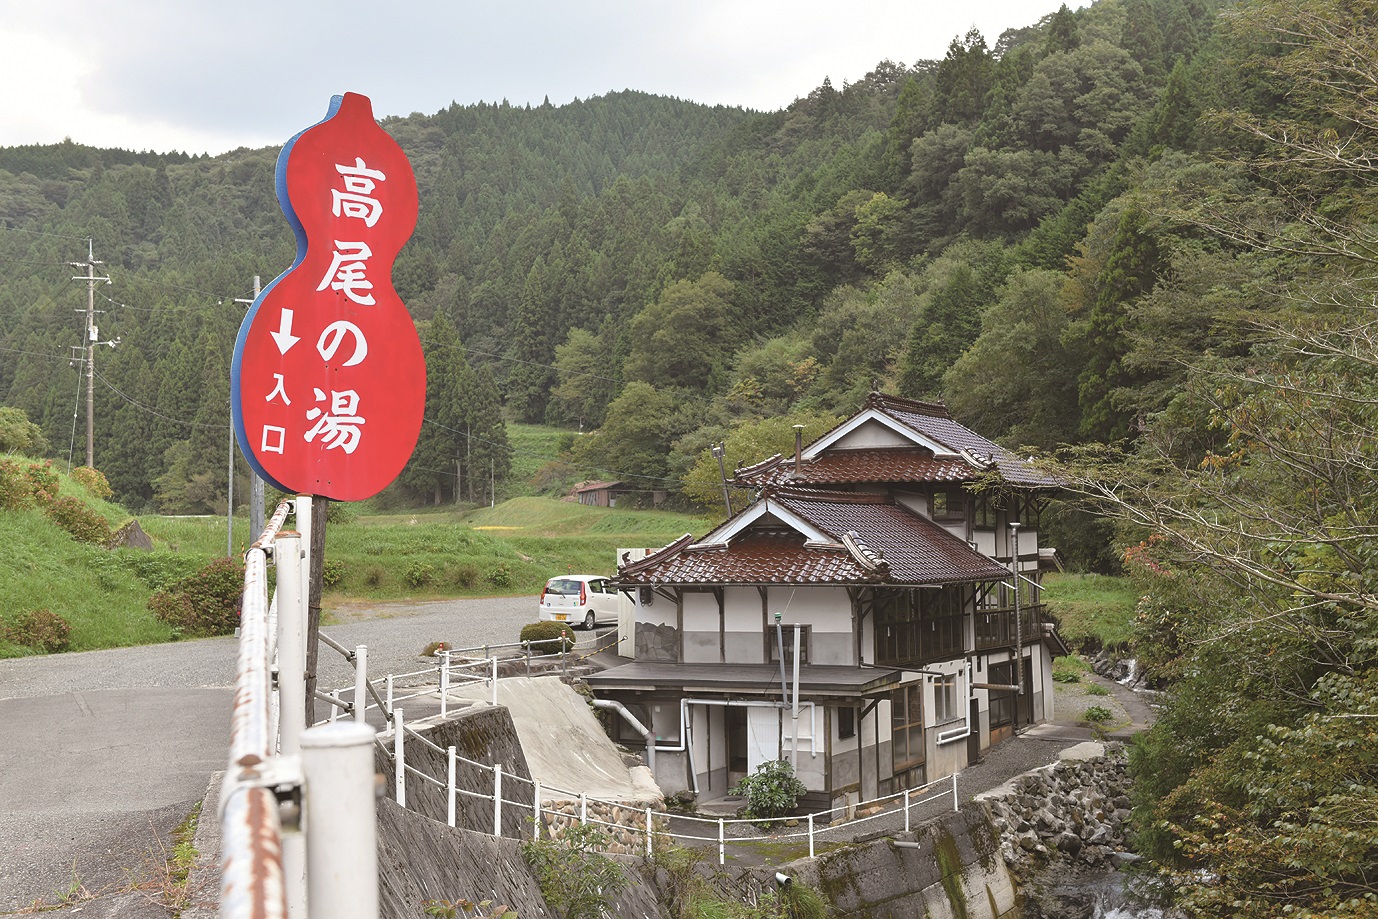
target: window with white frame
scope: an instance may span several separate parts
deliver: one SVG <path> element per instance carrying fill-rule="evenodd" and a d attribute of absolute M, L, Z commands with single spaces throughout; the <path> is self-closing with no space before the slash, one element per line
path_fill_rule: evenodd
<path fill-rule="evenodd" d="M 959 682 L 957 674 L 947 674 L 933 679 L 935 723 L 941 724 L 963 718 L 962 702 L 959 692 Z"/>

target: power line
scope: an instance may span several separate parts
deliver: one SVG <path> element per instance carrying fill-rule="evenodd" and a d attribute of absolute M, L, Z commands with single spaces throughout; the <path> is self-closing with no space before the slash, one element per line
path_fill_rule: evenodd
<path fill-rule="evenodd" d="M 133 399 L 120 390 L 101 374 L 95 373 L 96 378 L 105 386 L 127 403 L 140 410 L 157 417 L 180 425 L 217 430 L 227 429 L 229 425 L 210 424 L 201 422 L 185 420 L 166 415 Z"/>
<path fill-rule="evenodd" d="M 30 235 L 70 240 L 88 241 L 90 237 L 84 236 L 74 236 L 43 231 L 32 230 L 24 228 L 0 225 L 0 230 L 6 230 L 12 232 L 24 233 Z"/>

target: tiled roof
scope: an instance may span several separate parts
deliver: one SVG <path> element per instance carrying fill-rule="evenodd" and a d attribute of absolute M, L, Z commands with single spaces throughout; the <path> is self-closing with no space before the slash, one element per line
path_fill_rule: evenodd
<path fill-rule="evenodd" d="M 917 402 L 872 392 L 865 407 L 879 409 L 902 424 L 958 452 L 965 452 L 980 459 L 994 462 L 1003 480 L 1011 484 L 1033 487 L 1057 485 L 1056 480 L 1040 472 L 1030 464 L 1009 451 L 953 420 L 942 404 Z"/>
<path fill-rule="evenodd" d="M 856 483 L 882 483 L 925 482 L 958 483 L 972 480 L 983 471 L 960 459 L 935 459 L 930 451 L 922 448 L 883 448 L 885 449 L 834 451 L 801 463 L 797 478 L 793 460 L 779 458 L 747 468 L 736 470 L 734 478 L 738 483 L 755 487 L 778 484 L 833 485 Z"/>
<path fill-rule="evenodd" d="M 916 585 L 991 580 L 1006 576 L 1006 570 L 939 526 L 879 495 L 855 495 L 797 489 L 771 489 L 760 498 L 768 507 L 772 502 L 833 538 L 834 544 L 809 544 L 803 536 L 765 514 L 759 522 L 722 544 L 707 542 L 691 545 L 683 539 L 620 571 L 617 581 L 627 584 L 715 585 L 720 584 L 804 584 L 821 585 L 877 583 Z"/>
<path fill-rule="evenodd" d="M 1059 484 L 1020 457 L 953 420 L 944 405 L 905 399 L 872 392 L 861 410 L 882 412 L 895 422 L 963 457 L 938 459 L 924 447 L 881 447 L 870 449 L 829 449 L 814 459 L 801 462 L 797 479 L 794 458 L 777 455 L 754 465 L 734 470 L 734 480 L 739 486 L 756 488 L 779 484 L 834 485 L 857 483 L 958 483 L 976 480 L 993 466 L 1007 484 L 1026 487 L 1051 487 Z M 849 422 L 822 436 L 821 441 Z"/>
<path fill-rule="evenodd" d="M 890 581 L 908 583 L 933 583 L 1001 578 L 1007 574 L 1005 568 L 974 550 L 965 542 L 923 516 L 894 503 L 887 496 L 858 494 L 842 496 L 834 492 L 778 489 L 767 493 L 763 500 L 777 501 L 823 530 L 841 539 L 845 533 L 855 533 L 865 545 L 881 555 L 889 567 Z"/>

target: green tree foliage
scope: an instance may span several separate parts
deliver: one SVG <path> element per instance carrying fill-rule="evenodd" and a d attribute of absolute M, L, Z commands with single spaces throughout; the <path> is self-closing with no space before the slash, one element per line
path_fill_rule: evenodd
<path fill-rule="evenodd" d="M 49 446 L 39 427 L 28 419 L 27 415 L 19 408 L 0 407 L 0 452 L 35 457 L 43 456 L 48 452 Z"/>
<path fill-rule="evenodd" d="M 599 430 L 576 440 L 571 451 L 573 462 L 601 479 L 625 479 L 651 487 L 663 487 L 667 475 L 670 446 L 682 433 L 678 416 L 679 400 L 671 391 L 660 391 L 645 382 L 634 381 L 627 384 L 620 395 L 609 406 L 607 420 Z"/>
<path fill-rule="evenodd" d="M 777 454 L 792 458 L 795 446 L 795 425 L 802 425 L 803 443 L 811 443 L 843 420 L 837 415 L 797 412 L 740 424 L 731 430 L 722 441 L 724 452 L 724 468 L 729 479 L 735 467 L 752 465 Z M 723 495 L 723 482 L 717 459 L 708 448 L 704 448 L 683 480 L 683 493 L 706 510 L 707 514 L 714 517 L 725 517 L 726 511 Z M 749 495 L 744 490 L 728 489 L 735 510 L 741 510 L 749 501 Z"/>
<path fill-rule="evenodd" d="M 985 310 L 993 300 L 995 290 L 1004 279 L 1009 261 L 1001 245 L 964 242 L 949 247 L 923 274 L 926 289 L 919 299 L 917 316 L 913 324 L 905 352 L 899 364 L 899 388 L 903 394 L 916 397 L 939 396 L 944 373 L 977 338 Z"/>
<path fill-rule="evenodd" d="M 1217 124 L 1242 130 L 1255 153 L 1249 164 L 1262 187 L 1284 187 L 1289 206 L 1219 183 L 1179 204 L 1181 218 L 1208 226 L 1241 253 L 1231 260 L 1193 246 L 1177 250 L 1174 261 L 1183 270 L 1203 267 L 1216 280 L 1243 275 L 1273 303 L 1215 313 L 1218 322 L 1232 316 L 1240 326 L 1192 361 L 1169 408 L 1155 416 L 1129 456 L 1095 453 L 1067 470 L 1078 487 L 1102 503 L 1142 539 L 1125 556 L 1143 590 L 1136 642 L 1167 689 L 1164 715 L 1134 750 L 1138 811 L 1144 847 L 1175 867 L 1208 869 L 1216 882 L 1185 885 L 1182 905 L 1190 916 L 1371 916 L 1378 901 L 1378 845 L 1372 815 L 1378 808 L 1373 736 L 1378 700 L 1378 606 L 1370 587 L 1377 576 L 1378 511 L 1370 489 L 1378 433 L 1372 335 L 1371 156 L 1378 138 L 1371 116 L 1378 56 L 1354 50 L 1374 47 L 1375 28 L 1367 11 L 1339 3 L 1296 4 L 1266 0 L 1244 7 L 1228 21 L 1235 73 L 1263 72 L 1272 95 L 1241 84 Z"/>
<path fill-rule="evenodd" d="M 465 350 L 452 323 L 440 312 L 424 327 L 423 344 L 427 365 L 426 416 L 414 453 L 397 481 L 405 488 L 438 505 L 444 501 L 475 500 L 475 495 L 487 496 L 490 483 L 505 480 L 510 464 L 510 451 L 495 384 L 486 368 L 473 369 L 466 358 Z"/>
<path fill-rule="evenodd" d="M 580 430 L 599 426 L 604 419 L 608 405 L 614 397 L 618 383 L 610 363 L 615 353 L 616 343 L 611 328 L 601 336 L 580 328 L 570 330 L 565 342 L 556 348 L 554 365 L 560 381 L 552 390 L 552 411 L 565 421 L 577 423 Z"/>
<path fill-rule="evenodd" d="M 696 281 L 679 281 L 669 286 L 657 301 L 638 314 L 629 326 L 630 352 L 622 367 L 627 379 L 659 386 L 671 386 L 702 391 L 711 388 L 725 369 L 732 347 L 729 322 L 733 285 L 716 272 L 709 272 Z"/>
<path fill-rule="evenodd" d="M 1165 267 L 1164 253 L 1147 216 L 1140 208 L 1130 205 L 1119 217 L 1103 263 L 1096 271 L 1088 286 L 1092 300 L 1086 318 L 1069 331 L 1084 354 L 1084 364 L 1079 381 L 1078 396 L 1082 412 L 1081 433 L 1085 438 L 1106 441 L 1129 437 L 1139 420 L 1129 415 L 1116 401 L 1117 390 L 1134 385 L 1136 379 L 1124 364 L 1124 356 L 1130 344 L 1127 334 L 1129 306 L 1133 301 L 1149 292 Z"/>
<path fill-rule="evenodd" d="M 1064 279 L 1060 274 L 1048 270 L 1016 271 L 999 290 L 995 301 L 983 315 L 979 337 L 947 371 L 942 381 L 949 408 L 973 428 L 1010 445 L 1031 445 L 1049 449 L 1075 439 L 1078 421 L 1076 371 L 1078 360 L 1063 344 L 1069 319 L 1061 295 Z"/>

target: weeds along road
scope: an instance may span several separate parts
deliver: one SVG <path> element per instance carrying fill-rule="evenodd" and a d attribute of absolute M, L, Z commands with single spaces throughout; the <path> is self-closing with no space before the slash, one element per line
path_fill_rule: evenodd
<path fill-rule="evenodd" d="M 236 647 L 234 638 L 218 638 L 122 649 L 0 660 L 0 843 L 0 915 L 41 903 L 53 905 L 87 895 L 146 903 L 172 845 L 168 836 L 203 796 L 212 773 L 225 769 Z M 461 648 L 515 641 L 522 625 L 537 619 L 537 599 L 525 597 L 343 606 L 322 630 L 345 647 L 367 644 L 371 677 L 426 667 L 419 653 L 432 640 Z M 352 668 L 322 644 L 318 672 L 322 690 L 353 686 Z M 217 891 L 202 892 L 213 904 Z"/>

